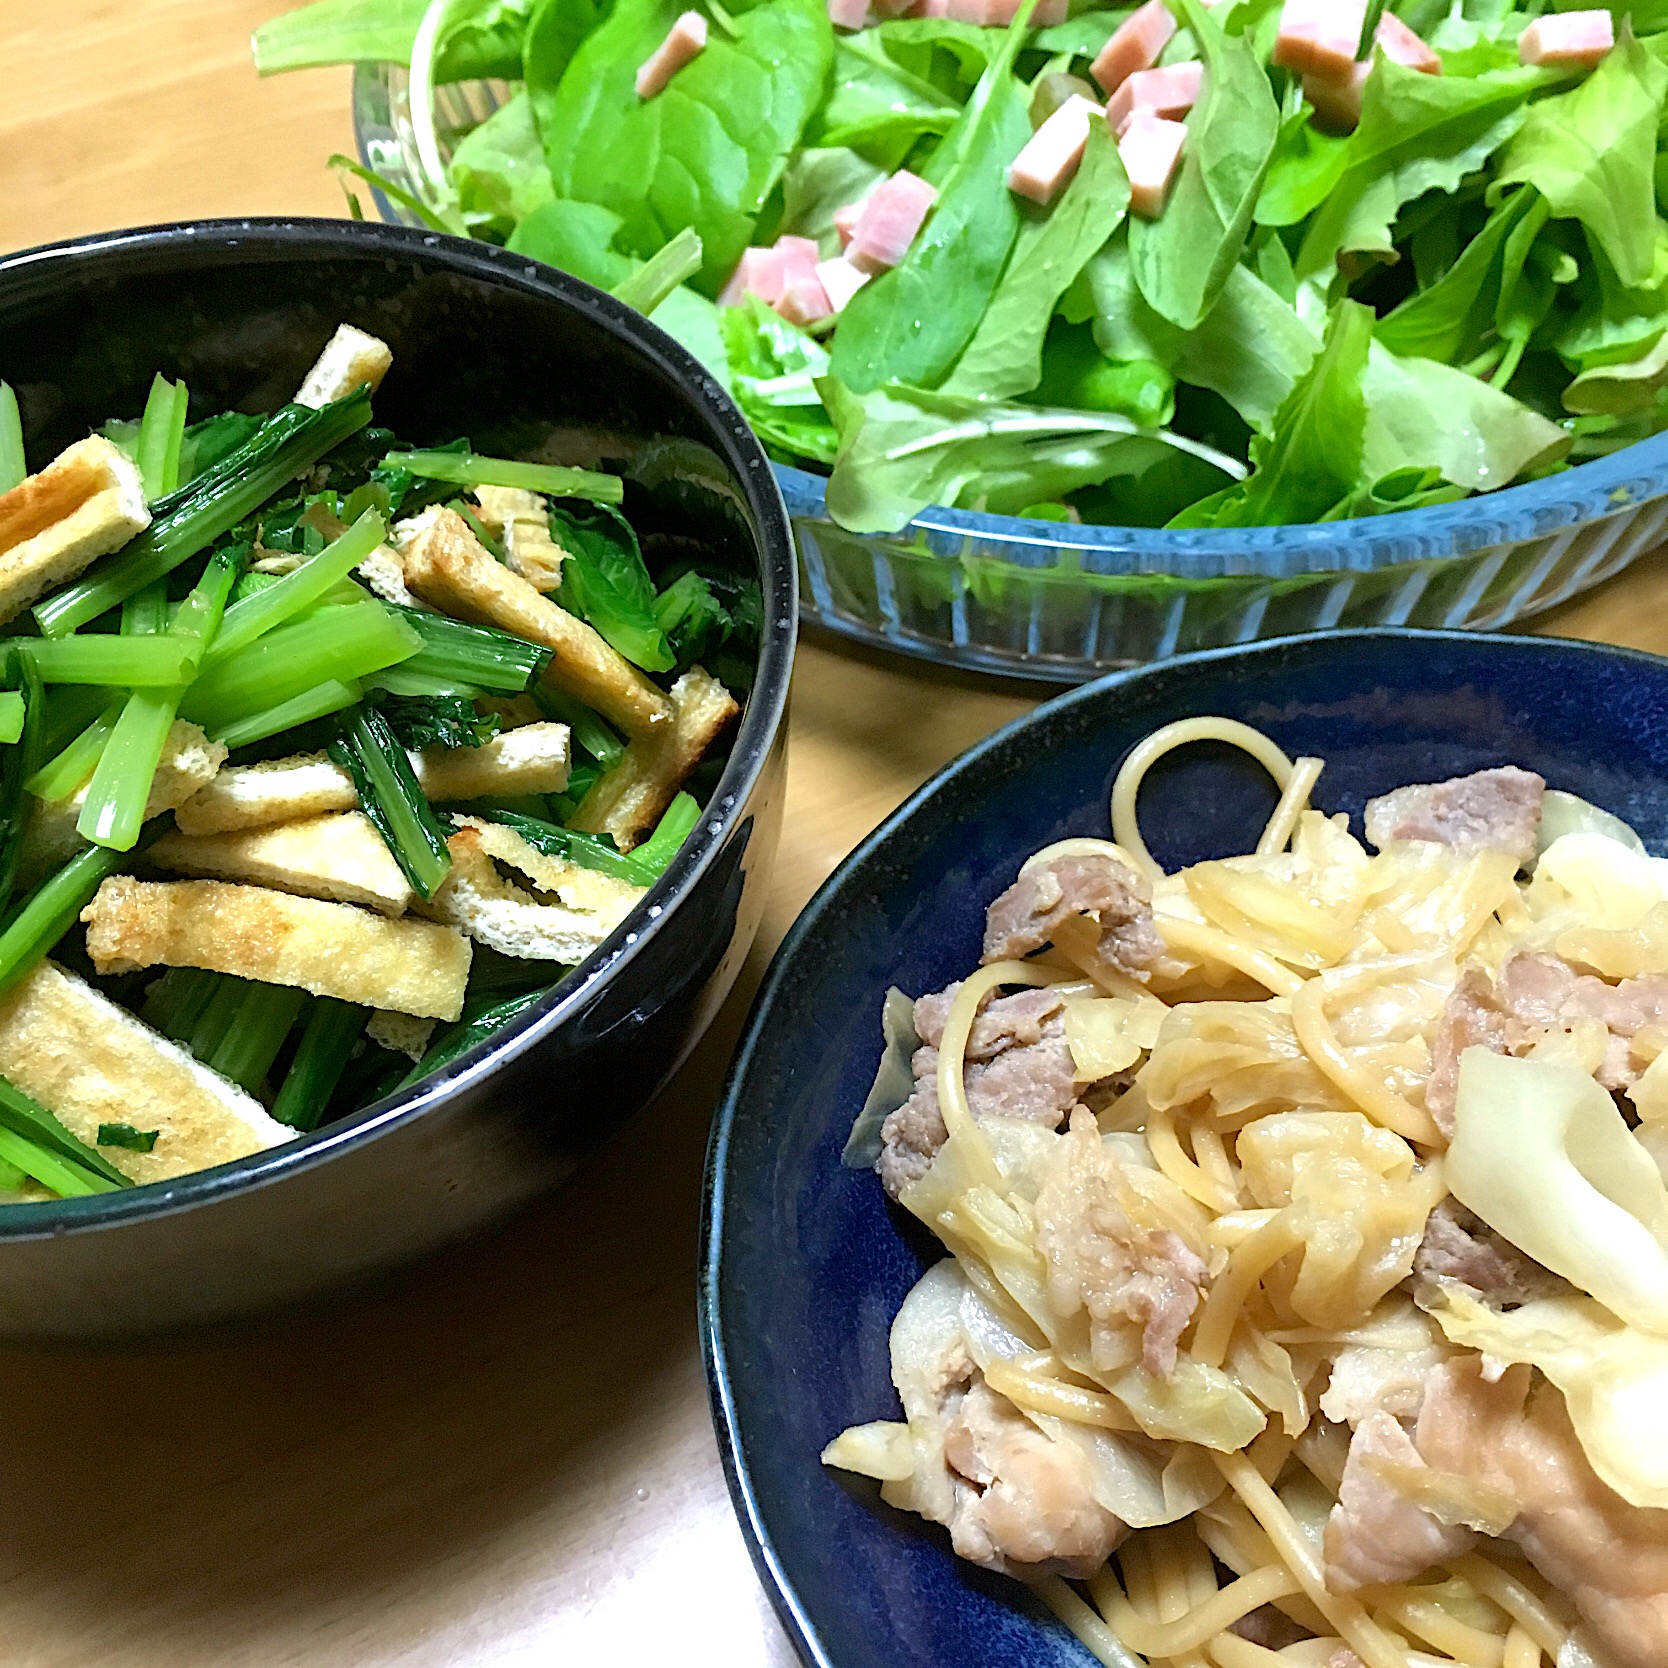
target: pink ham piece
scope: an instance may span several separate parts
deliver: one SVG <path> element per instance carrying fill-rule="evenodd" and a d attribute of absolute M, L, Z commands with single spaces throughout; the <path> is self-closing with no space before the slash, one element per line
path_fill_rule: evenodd
<path fill-rule="evenodd" d="M 1365 86 L 1374 62 L 1370 59 L 1352 65 L 1347 75 L 1339 76 L 1306 74 L 1302 78 L 1303 89 L 1323 126 L 1336 131 L 1350 131 L 1359 123 Z M 1442 60 L 1428 44 L 1396 16 L 1386 12 L 1374 37 L 1383 56 L 1419 73 L 1442 75 Z"/>
<path fill-rule="evenodd" d="M 656 96 L 678 71 L 694 59 L 706 47 L 708 28 L 706 18 L 698 12 L 686 11 L 677 18 L 662 43 L 638 70 L 635 85 L 638 98 L 647 99 Z"/>
<path fill-rule="evenodd" d="M 866 198 L 843 206 L 835 211 L 832 218 L 833 225 L 843 251 L 849 247 L 861 216 Z"/>
<path fill-rule="evenodd" d="M 945 0 L 946 10 L 944 14 L 953 19 L 987 27 L 1007 27 L 1019 10 L 1020 0 Z M 1068 14 L 1068 0 L 1038 0 L 1030 20 L 1032 27 L 1046 27 L 1066 22 Z"/>
<path fill-rule="evenodd" d="M 1375 34 L 1375 40 L 1385 57 L 1415 71 L 1440 76 L 1443 72 L 1442 61 L 1436 52 L 1398 16 L 1386 11 L 1382 17 Z"/>
<path fill-rule="evenodd" d="M 827 0 L 827 11 L 830 22 L 835 27 L 853 31 L 862 29 L 868 21 L 869 9 L 868 0 Z"/>
<path fill-rule="evenodd" d="M 1137 109 L 1131 115 L 1118 144 L 1119 154 L 1129 180 L 1131 212 L 1153 220 L 1161 213 L 1173 178 L 1179 164 L 1187 133 L 1185 124 L 1155 115 L 1150 111 Z"/>
<path fill-rule="evenodd" d="M 794 324 L 807 326 L 831 315 L 834 310 L 816 270 L 821 255 L 815 240 L 794 236 L 782 236 L 774 247 L 781 255 L 784 275 L 782 291 L 774 306 L 780 315 Z"/>
<path fill-rule="evenodd" d="M 870 275 L 860 271 L 842 256 L 820 262 L 814 270 L 833 312 L 837 314 L 843 311 L 852 298 L 870 280 Z"/>
<path fill-rule="evenodd" d="M 1272 54 L 1272 63 L 1305 74 L 1342 82 L 1353 74 L 1365 15 L 1365 0 L 1285 0 Z"/>
<path fill-rule="evenodd" d="M 1160 116 L 1175 119 L 1186 115 L 1201 96 L 1204 66 L 1200 62 L 1192 61 L 1137 72 L 1126 79 L 1113 94 L 1106 108 L 1106 120 L 1116 135 L 1121 136 L 1135 110 L 1144 109 Z"/>
<path fill-rule="evenodd" d="M 1091 66 L 1091 76 L 1107 95 L 1112 95 L 1130 75 L 1153 66 L 1176 31 L 1176 21 L 1162 0 L 1148 0 L 1117 28 Z"/>
<path fill-rule="evenodd" d="M 907 170 L 900 170 L 878 185 L 864 202 L 845 256 L 856 268 L 873 275 L 897 265 L 908 251 L 936 199 L 936 188 Z"/>
<path fill-rule="evenodd" d="M 1582 10 L 1542 16 L 1530 23 L 1519 38 L 1519 59 L 1526 66 L 1593 66 L 1603 59 L 1615 45 L 1614 24 L 1609 10 Z"/>
<path fill-rule="evenodd" d="M 780 248 L 748 248 L 719 295 L 718 302 L 721 306 L 740 306 L 747 295 L 752 294 L 772 306 L 780 299 L 786 278 L 784 258 Z"/>
<path fill-rule="evenodd" d="M 1080 164 L 1089 134 L 1091 117 L 1099 112 L 1096 104 L 1080 95 L 1074 95 L 1053 112 L 1031 136 L 1010 167 L 1008 181 L 1011 191 L 1041 205 L 1048 205 L 1074 176 Z"/>

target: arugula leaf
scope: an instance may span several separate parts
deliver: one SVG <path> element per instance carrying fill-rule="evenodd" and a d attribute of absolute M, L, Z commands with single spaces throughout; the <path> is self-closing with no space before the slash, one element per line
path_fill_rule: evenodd
<path fill-rule="evenodd" d="M 1527 98 L 1556 79 L 1555 72 L 1536 68 L 1494 70 L 1476 75 L 1425 76 L 1380 55 L 1364 88 L 1362 118 L 1346 145 L 1345 165 L 1329 195 L 1310 221 L 1294 263 L 1298 280 L 1327 275 L 1342 251 L 1391 251 L 1390 228 L 1400 207 L 1429 191 L 1455 192 L 1464 177 L 1479 168 L 1520 129 L 1528 113 Z"/>
<path fill-rule="evenodd" d="M 1078 173 L 1048 213 L 1026 214 L 1004 273 L 972 337 L 943 386 L 946 392 L 1002 399 L 1032 391 L 1041 379 L 1043 342 L 1056 304 L 1090 258 L 1103 247 L 1124 217 L 1130 188 L 1114 142 L 1102 120 L 1094 119 Z"/>
<path fill-rule="evenodd" d="M 1313 109 L 1304 101 L 1283 116 L 1270 163 L 1253 213 L 1256 224 L 1275 227 L 1295 225 L 1306 219 L 1327 198 L 1348 165 L 1349 141 L 1346 136 L 1323 133 L 1313 125 Z"/>
<path fill-rule="evenodd" d="M 821 97 L 833 53 L 832 32 L 822 0 L 765 0 L 734 17 L 734 34 L 715 28 L 705 49 L 654 99 L 639 99 L 634 86 L 636 70 L 658 45 L 680 10 L 678 0 L 620 0 L 566 59 L 548 44 L 544 7 L 528 38 L 524 73 L 556 197 L 604 205 L 623 217 L 618 241 L 625 250 L 646 259 L 687 226 L 703 241 L 704 260 L 699 289 L 715 294 L 750 240 L 754 225 Z"/>
<path fill-rule="evenodd" d="M 501 723 L 497 714 L 479 715 L 471 697 L 456 695 L 407 696 L 383 693 L 373 697 L 401 746 L 416 752 L 432 746 L 452 749 L 482 746 L 499 734 Z"/>
<path fill-rule="evenodd" d="M 550 507 L 551 533 L 569 554 L 562 566 L 562 582 L 554 600 L 592 625 L 623 657 L 648 671 L 670 671 L 676 660 L 655 618 L 655 589 L 642 557 L 635 532 L 625 518 L 610 507 L 571 502 Z"/>
<path fill-rule="evenodd" d="M 263 75 L 302 68 L 372 61 L 409 63 L 414 39 L 430 0 L 316 0 L 312 3 L 269 20 L 254 32 L 252 46 L 257 69 Z M 439 81 L 485 78 L 514 78 L 520 74 L 522 40 L 533 0 L 483 0 L 450 31 L 437 65 Z"/>
<path fill-rule="evenodd" d="M 1232 480 L 1244 473 L 1236 461 L 1176 434 L 1154 435 L 1118 414 L 1052 410 L 892 385 L 859 398 L 832 377 L 821 380 L 820 391 L 840 431 L 841 449 L 826 490 L 829 509 L 842 526 L 857 532 L 895 531 L 928 504 L 975 504 L 997 513 L 1012 513 L 1122 473 L 1139 474 L 1170 446 L 1207 459 Z"/>
<path fill-rule="evenodd" d="M 994 58 L 925 172 L 939 194 L 929 219 L 901 263 L 860 290 L 844 311 L 832 354 L 832 374 L 857 394 L 869 392 L 890 381 L 931 386 L 941 382 L 979 324 L 1019 230 L 1019 213 L 1006 179 L 1007 169 L 1031 133 L 1024 90 L 1011 71 L 1026 34 L 1027 7 L 1010 27 L 1001 53 Z"/>
<path fill-rule="evenodd" d="M 1558 217 L 1579 219 L 1611 262 L 1623 285 L 1646 283 L 1652 271 L 1656 219 L 1654 173 L 1668 69 L 1641 45 L 1626 24 L 1615 47 L 1572 91 L 1535 103 L 1502 159 L 1494 190 L 1522 181 L 1534 185 Z"/>
<path fill-rule="evenodd" d="M 1252 442 L 1253 472 L 1246 480 L 1184 511 L 1172 525 L 1184 527 L 1239 527 L 1293 524 L 1320 520 L 1355 488 L 1362 468 L 1367 409 L 1363 385 L 1372 337 L 1373 313 L 1361 303 L 1343 300 L 1333 309 L 1319 352 L 1276 413 L 1271 437 Z"/>
<path fill-rule="evenodd" d="M 1204 97 L 1188 116 L 1188 140 L 1179 174 L 1160 218 L 1132 222 L 1129 240 L 1134 277 L 1145 300 L 1159 315 L 1183 330 L 1195 329 L 1209 311 L 1240 257 L 1278 135 L 1279 114 L 1268 78 L 1249 38 L 1228 38 L 1197 0 L 1180 0 L 1186 19 L 1202 50 L 1206 66 Z"/>

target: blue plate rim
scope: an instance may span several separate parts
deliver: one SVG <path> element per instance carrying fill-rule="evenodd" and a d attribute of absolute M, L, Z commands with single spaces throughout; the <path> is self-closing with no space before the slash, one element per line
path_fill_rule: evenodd
<path fill-rule="evenodd" d="M 1150 677 L 1175 674 L 1232 660 L 1271 657 L 1318 640 L 1467 643 L 1486 655 L 1500 648 L 1534 648 L 1556 658 L 1575 654 L 1661 668 L 1668 658 L 1630 647 L 1570 638 L 1389 626 L 1292 634 L 1245 644 L 1212 648 L 1116 671 L 1053 696 L 972 744 L 921 784 L 838 864 L 793 922 L 771 960 L 754 999 L 714 1114 L 704 1166 L 697 1297 L 698 1323 L 711 1420 L 732 1505 L 755 1570 L 795 1650 L 809 1668 L 864 1668 L 868 1665 L 837 1661 L 827 1652 L 781 1560 L 752 1485 L 742 1443 L 722 1333 L 721 1287 L 729 1143 L 748 1077 L 788 971 L 855 869 L 865 864 L 936 792 L 1028 728 L 1075 704 L 1098 698 L 1102 692 Z"/>

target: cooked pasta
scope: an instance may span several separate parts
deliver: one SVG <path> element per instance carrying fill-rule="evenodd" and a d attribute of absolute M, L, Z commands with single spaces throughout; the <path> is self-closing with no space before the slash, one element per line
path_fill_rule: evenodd
<path fill-rule="evenodd" d="M 924 1274 L 893 1322 L 891 1366 L 906 1418 L 848 1429 L 825 1450 L 825 1463 L 879 1479 L 884 1499 L 947 1527 L 956 1554 L 1024 1580 L 1106 1668 L 1541 1668 L 1663 1668 L 1668 1652 L 1668 1108 L 1668 860 L 1651 858 L 1625 824 L 1513 766 L 1395 790 L 1366 806 L 1366 843 L 1309 803 L 1323 768 L 1238 722 L 1205 716 L 1164 727 L 1129 753 L 1111 791 L 1110 839 L 1068 838 L 1031 855 L 988 913 L 982 966 L 943 992 L 888 997 L 886 1081 L 911 1082 L 909 1094 L 872 1095 L 848 1148 L 952 1253 Z M 1205 740 L 1240 746 L 1267 769 L 1281 795 L 1245 854 L 1165 873 L 1142 838 L 1136 803 L 1145 773 L 1171 749 Z"/>

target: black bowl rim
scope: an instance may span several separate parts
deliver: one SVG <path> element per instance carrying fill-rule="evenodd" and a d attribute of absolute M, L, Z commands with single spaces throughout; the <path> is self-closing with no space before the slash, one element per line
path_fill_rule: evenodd
<path fill-rule="evenodd" d="M 592 957 L 565 976 L 536 1005 L 423 1082 L 277 1148 L 171 1180 L 79 1199 L 11 1205 L 0 1210 L 0 1243 L 98 1231 L 170 1215 L 265 1186 L 376 1139 L 479 1083 L 547 1038 L 661 930 L 722 848 L 774 748 L 785 718 L 798 624 L 797 564 L 790 525 L 768 458 L 727 394 L 700 362 L 672 337 L 611 296 L 565 273 L 487 243 L 384 223 L 316 217 L 273 216 L 202 219 L 97 233 L 0 256 L 0 309 L 10 305 L 13 284 L 25 294 L 67 263 L 90 264 L 108 256 L 146 261 L 152 271 L 207 266 L 236 251 L 281 262 L 373 251 L 493 284 L 578 313 L 685 389 L 711 421 L 711 440 L 742 486 L 763 550 L 764 625 L 756 677 L 729 759 L 701 823 L 658 882 Z"/>
<path fill-rule="evenodd" d="M 1522 634 L 1488 634 L 1433 628 L 1377 627 L 1297 634 L 1205 650 L 1117 671 L 1052 697 L 973 744 L 922 784 L 842 861 L 800 913 L 774 955 L 753 1004 L 714 1116 L 705 1163 L 697 1298 L 700 1336 L 711 1417 L 732 1504 L 757 1574 L 797 1653 L 814 1668 L 860 1668 L 830 1656 L 784 1565 L 752 1483 L 740 1429 L 724 1337 L 721 1291 L 726 1220 L 728 1152 L 738 1112 L 749 1101 L 744 1089 L 788 973 L 853 878 L 944 787 L 1035 726 L 1045 725 L 1055 714 L 1141 680 L 1186 675 L 1195 667 L 1279 657 L 1295 648 L 1336 640 L 1464 643 L 1486 655 L 1496 647 L 1531 648 L 1552 658 L 1577 654 L 1660 668 L 1668 658 L 1624 646 Z"/>

